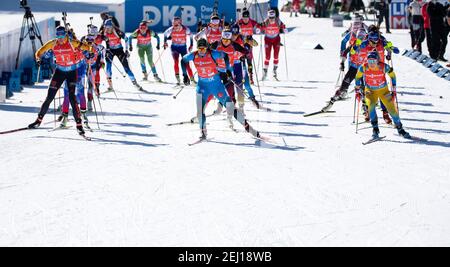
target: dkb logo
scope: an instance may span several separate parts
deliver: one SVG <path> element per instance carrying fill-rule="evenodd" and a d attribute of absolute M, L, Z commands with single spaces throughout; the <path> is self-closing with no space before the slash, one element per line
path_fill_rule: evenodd
<path fill-rule="evenodd" d="M 177 15 L 181 14 L 181 18 L 185 26 L 189 27 L 193 26 L 197 24 L 197 12 L 195 6 L 179 6 L 176 5 L 172 6 L 162 6 L 162 11 L 158 7 L 152 6 L 143 6 L 144 18 L 152 20 L 151 26 L 157 25 L 159 24 L 166 28 L 170 26 L 173 18 Z"/>

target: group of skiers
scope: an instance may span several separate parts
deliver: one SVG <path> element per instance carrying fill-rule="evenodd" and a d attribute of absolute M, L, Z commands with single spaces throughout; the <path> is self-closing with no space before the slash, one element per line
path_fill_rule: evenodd
<path fill-rule="evenodd" d="M 376 25 L 372 25 L 368 26 L 364 24 L 362 16 L 355 16 L 351 26 L 343 35 L 340 52 L 341 61 L 340 66 L 340 71 L 344 73 L 345 67 L 345 61 L 348 61 L 348 70 L 344 76 L 341 84 L 322 111 L 327 112 L 333 105 L 337 101 L 345 99 L 348 93 L 348 89 L 353 80 L 356 80 L 355 95 L 355 101 L 361 104 L 366 121 L 371 123 L 373 128 L 373 139 L 379 138 L 379 132 L 378 119 L 375 108 L 379 101 L 383 114 L 383 118 L 387 124 L 392 124 L 392 120 L 395 127 L 400 135 L 406 138 L 411 138 L 410 134 L 405 131 L 399 117 L 396 90 L 396 78 L 394 70 L 386 61 L 392 61 L 392 53 L 398 54 L 399 50 L 389 41 L 384 37 Z M 391 90 L 385 75 L 390 76 Z"/>
<path fill-rule="evenodd" d="M 254 69 L 253 47 L 259 44 L 253 37 L 254 34 L 264 34 L 265 56 L 262 81 L 266 79 L 273 50 L 273 75 L 276 80 L 281 42 L 280 34 L 287 33 L 286 26 L 279 18 L 274 10 L 269 10 L 266 18 L 261 24 L 250 18 L 250 12 L 246 9 L 236 23 L 227 23 L 214 12 L 207 25 L 199 25 L 198 31 L 195 35 L 182 22 L 181 17 L 173 17 L 172 26 L 165 31 L 162 46 L 165 51 L 171 42 L 170 48 L 174 62 L 174 71 L 177 85 L 181 86 L 180 67 L 182 72 L 184 85 L 196 84 L 196 94 L 197 116 L 201 133 L 200 140 L 205 140 L 207 135 L 205 109 L 208 103 L 215 97 L 219 102 L 214 114 L 221 114 L 222 108 L 226 109 L 229 125 L 233 129 L 233 118 L 243 125 L 245 129 L 257 138 L 261 138 L 259 132 L 252 128 L 245 118 L 244 105 L 246 96 L 258 108 L 263 107 L 256 99 L 252 89 Z M 29 129 L 39 127 L 59 89 L 65 83 L 65 99 L 60 117 L 61 127 L 66 127 L 70 102 L 78 133 L 84 136 L 84 127 L 90 129 L 86 112 L 92 109 L 93 98 L 100 95 L 100 70 L 106 65 L 105 73 L 108 84 L 108 91 L 113 91 L 112 74 L 113 58 L 117 57 L 134 86 L 139 90 L 145 91 L 137 82 L 128 62 L 129 53 L 133 51 L 133 39 L 137 39 L 137 47 L 144 81 L 148 79 L 146 60 L 156 82 L 162 82 L 157 72 L 153 59 L 152 39 L 156 39 L 156 49 L 160 51 L 161 41 L 158 35 L 150 29 L 147 21 L 141 22 L 139 26 L 129 37 L 118 28 L 118 24 L 113 18 L 103 15 L 104 21 L 100 29 L 91 24 L 87 35 L 79 39 L 66 27 L 60 26 L 56 28 L 56 38 L 48 42 L 36 52 L 36 59 L 39 64 L 43 56 L 52 57 L 56 67 L 49 87 L 48 94 L 35 122 L 29 125 Z M 390 61 L 393 53 L 398 53 L 398 49 L 382 35 L 377 26 L 366 26 L 361 16 L 356 16 L 351 27 L 347 30 L 341 43 L 340 55 L 342 59 L 340 67 L 342 73 L 345 69 L 345 62 L 348 58 L 348 69 L 339 88 L 322 111 L 327 112 L 335 102 L 346 98 L 351 82 L 356 79 L 356 99 L 362 103 L 366 121 L 370 121 L 373 127 L 373 139 L 378 138 L 379 128 L 375 108 L 380 99 L 384 119 L 389 125 L 393 121 L 400 135 L 410 139 L 409 134 L 404 130 L 400 120 L 396 103 L 396 83 L 394 69 L 384 61 Z M 386 74 L 390 77 L 393 90 L 389 90 Z M 190 62 L 192 62 L 198 76 L 197 82 Z M 87 102 L 85 95 L 85 83 L 88 88 Z M 195 39 L 197 50 L 193 51 Z"/>

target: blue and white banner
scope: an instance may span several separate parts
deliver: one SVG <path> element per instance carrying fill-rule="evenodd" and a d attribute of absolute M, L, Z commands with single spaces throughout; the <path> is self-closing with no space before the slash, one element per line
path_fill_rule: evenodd
<path fill-rule="evenodd" d="M 171 26 L 171 21 L 174 16 L 179 16 L 182 18 L 184 25 L 189 27 L 195 31 L 198 21 L 208 22 L 213 11 L 215 0 L 186 0 L 182 1 L 178 0 L 125 0 L 125 26 L 127 33 L 135 30 L 143 19 L 149 19 L 153 21 L 151 25 L 152 29 L 157 32 L 161 32 Z M 220 0 L 218 7 L 218 12 L 221 17 L 224 16 L 229 21 L 231 19 L 236 20 L 236 2 L 228 0 Z"/>
<path fill-rule="evenodd" d="M 406 9 L 410 1 L 406 0 L 392 0 L 390 8 L 390 24 L 392 29 L 407 29 L 408 27 L 407 16 Z"/>

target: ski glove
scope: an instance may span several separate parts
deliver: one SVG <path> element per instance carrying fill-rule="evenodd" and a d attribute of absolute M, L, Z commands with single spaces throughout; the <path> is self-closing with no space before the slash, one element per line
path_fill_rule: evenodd
<path fill-rule="evenodd" d="M 344 62 L 341 62 L 340 65 L 340 71 L 344 71 L 345 70 L 345 66 Z"/>
<path fill-rule="evenodd" d="M 168 45 L 169 44 L 165 43 L 163 45 L 164 50 L 167 49 Z"/>
<path fill-rule="evenodd" d="M 389 52 L 386 56 L 386 60 L 390 61 L 391 59 L 391 55 Z"/>
<path fill-rule="evenodd" d="M 36 61 L 36 66 L 39 67 L 40 67 L 41 63 L 41 59 L 39 58 L 37 58 Z"/>
<path fill-rule="evenodd" d="M 188 49 L 189 52 L 192 52 L 193 46 L 191 45 Z"/>
<path fill-rule="evenodd" d="M 160 45 L 159 43 L 156 47 L 157 50 L 160 50 Z"/>
<path fill-rule="evenodd" d="M 131 44 L 129 47 L 129 51 L 132 52 L 133 50 L 133 46 Z"/>

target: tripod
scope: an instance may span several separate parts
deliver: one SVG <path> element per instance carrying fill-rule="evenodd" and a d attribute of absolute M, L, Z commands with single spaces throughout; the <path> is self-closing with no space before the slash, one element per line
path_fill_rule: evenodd
<path fill-rule="evenodd" d="M 35 44 L 36 37 L 40 42 L 40 43 L 42 47 L 43 43 L 41 35 L 35 19 L 34 16 L 31 11 L 31 8 L 27 6 L 22 6 L 25 10 L 25 12 L 22 24 L 21 31 L 19 46 L 16 61 L 15 69 L 17 70 L 19 67 L 19 61 L 22 44 L 22 43 L 28 35 L 32 45 L 33 55 L 33 59 L 36 52 L 36 42 Z"/>

